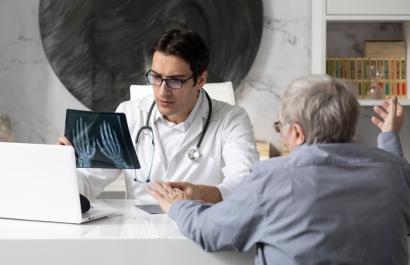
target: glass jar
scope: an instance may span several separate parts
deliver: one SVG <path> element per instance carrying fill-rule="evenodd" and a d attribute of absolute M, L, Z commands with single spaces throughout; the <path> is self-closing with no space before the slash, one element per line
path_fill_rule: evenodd
<path fill-rule="evenodd" d="M 385 97 L 385 90 L 384 86 L 385 82 L 384 77 L 384 67 L 382 66 L 371 65 L 370 68 L 369 74 L 370 82 L 369 88 L 367 92 L 367 98 L 370 99 L 384 99 Z"/>

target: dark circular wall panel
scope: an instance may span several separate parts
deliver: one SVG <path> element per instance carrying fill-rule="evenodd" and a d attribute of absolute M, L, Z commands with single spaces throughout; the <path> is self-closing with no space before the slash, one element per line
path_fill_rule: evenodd
<path fill-rule="evenodd" d="M 61 81 L 70 92 L 85 105 L 94 111 L 113 111 L 120 102 L 129 99 L 129 85 L 134 84 L 145 84 L 144 74 L 150 66 L 150 59 L 148 53 L 153 42 L 163 32 L 172 28 L 190 28 L 200 34 L 209 45 L 211 57 L 208 82 L 233 81 L 235 86 L 245 77 L 255 58 L 261 40 L 263 17 L 262 0 L 133 0 L 41 0 L 39 11 L 40 32 L 45 52 L 52 67 Z"/>

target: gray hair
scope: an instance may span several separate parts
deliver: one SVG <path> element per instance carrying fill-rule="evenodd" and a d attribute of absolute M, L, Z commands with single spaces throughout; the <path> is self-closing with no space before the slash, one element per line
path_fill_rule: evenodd
<path fill-rule="evenodd" d="M 305 134 L 305 143 L 309 144 L 324 143 L 336 143 L 351 142 L 355 133 L 356 126 L 359 114 L 359 104 L 351 88 L 344 82 L 326 75 L 308 75 L 293 81 L 284 92 L 282 99 L 282 104 L 280 112 L 282 123 L 286 124 L 296 122 L 302 126 Z"/>

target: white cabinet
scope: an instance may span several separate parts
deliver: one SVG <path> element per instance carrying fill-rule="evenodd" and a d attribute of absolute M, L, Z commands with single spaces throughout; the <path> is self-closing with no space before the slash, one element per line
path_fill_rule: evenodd
<path fill-rule="evenodd" d="M 377 15 L 400 16 L 405 16 L 410 14 L 410 1 L 408 0 L 347 0 L 326 0 L 326 15 L 359 15 L 366 16 Z"/>
<path fill-rule="evenodd" d="M 327 24 L 333 22 L 353 23 L 372 22 L 392 22 L 403 23 L 403 28 L 404 38 L 407 43 L 407 74 L 407 89 L 409 89 L 410 71 L 410 0 L 342 0 L 312 0 L 312 49 L 311 72 L 315 74 L 324 74 L 326 70 L 326 44 Z M 360 100 L 361 105 L 376 105 L 378 101 Z M 408 99 L 399 101 L 406 105 L 410 105 L 410 94 L 408 91 L 407 95 Z"/>

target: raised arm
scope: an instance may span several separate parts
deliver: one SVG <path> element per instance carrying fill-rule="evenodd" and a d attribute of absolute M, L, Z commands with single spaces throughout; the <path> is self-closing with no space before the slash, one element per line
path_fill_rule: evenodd
<path fill-rule="evenodd" d="M 404 108 L 397 102 L 397 97 L 393 97 L 388 101 L 384 101 L 378 106 L 374 106 L 374 112 L 378 115 L 372 116 L 371 120 L 373 124 L 377 126 L 381 131 L 377 139 L 378 143 L 378 147 L 387 151 L 403 157 L 403 153 L 400 141 L 399 134 L 404 122 Z"/>

